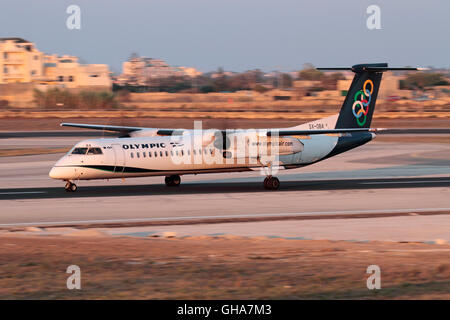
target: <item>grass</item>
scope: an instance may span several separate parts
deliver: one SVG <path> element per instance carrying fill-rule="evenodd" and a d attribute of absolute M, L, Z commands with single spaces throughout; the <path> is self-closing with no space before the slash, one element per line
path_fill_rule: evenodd
<path fill-rule="evenodd" d="M 450 281 L 449 246 L 412 243 L 374 242 L 368 243 L 316 240 L 290 240 L 220 239 L 212 237 L 205 239 L 163 239 L 120 237 L 93 238 L 37 237 L 2 236 L 0 240 L 0 299 L 237 299 L 405 299 L 450 298 Z M 66 290 L 66 267 L 74 263 L 82 269 L 82 290 Z M 368 290 L 366 286 L 366 266 L 376 263 L 381 265 L 381 290 Z"/>

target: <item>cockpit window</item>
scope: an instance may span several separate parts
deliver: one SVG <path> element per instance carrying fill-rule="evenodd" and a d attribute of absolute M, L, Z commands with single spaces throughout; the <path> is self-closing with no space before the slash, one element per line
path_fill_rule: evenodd
<path fill-rule="evenodd" d="M 73 149 L 72 154 L 79 154 L 83 155 L 86 154 L 86 153 L 88 149 L 89 148 L 74 148 L 74 151 Z"/>
<path fill-rule="evenodd" d="M 97 147 L 88 148 L 86 147 L 83 147 L 79 148 L 74 148 L 72 152 L 72 154 L 85 155 L 97 155 L 102 154 L 102 152 L 101 148 Z"/>
<path fill-rule="evenodd" d="M 101 148 L 96 147 L 94 148 L 89 148 L 88 152 L 87 153 L 88 155 L 92 155 L 90 154 L 95 155 L 102 154 L 102 152 Z"/>

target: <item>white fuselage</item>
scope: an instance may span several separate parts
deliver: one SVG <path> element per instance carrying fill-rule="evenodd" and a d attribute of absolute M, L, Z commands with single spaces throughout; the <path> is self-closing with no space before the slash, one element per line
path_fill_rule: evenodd
<path fill-rule="evenodd" d="M 326 157 L 335 147 L 338 141 L 338 135 L 313 135 L 301 137 L 279 137 L 280 141 L 288 141 L 290 147 L 286 150 L 280 145 L 277 155 L 277 162 L 264 161 L 257 156 L 238 155 L 236 149 L 231 150 L 231 157 L 224 158 L 223 153 L 212 144 L 205 145 L 201 142 L 196 144 L 186 140 L 183 136 L 176 138 L 163 136 L 135 138 L 90 139 L 80 142 L 56 163 L 49 174 L 51 178 L 65 180 L 79 180 L 102 179 L 148 176 L 161 176 L 189 174 L 196 174 L 212 172 L 226 172 L 256 170 L 263 167 L 277 166 L 279 168 L 289 168 L 307 165 L 318 161 Z M 94 152 L 90 152 L 91 148 Z"/>

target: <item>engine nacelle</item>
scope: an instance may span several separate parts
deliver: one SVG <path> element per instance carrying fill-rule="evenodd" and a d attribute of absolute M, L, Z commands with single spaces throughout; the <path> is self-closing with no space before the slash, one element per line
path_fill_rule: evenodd
<path fill-rule="evenodd" d="M 148 128 L 150 129 L 146 129 L 130 132 L 129 135 L 131 137 L 151 137 L 158 136 L 158 130 L 160 129 L 154 128 Z"/>
<path fill-rule="evenodd" d="M 261 151 L 267 150 L 268 154 L 276 153 L 279 155 L 288 155 L 296 153 L 303 151 L 304 147 L 303 143 L 299 139 L 287 137 L 283 137 L 275 138 L 269 137 L 265 139 L 259 139 L 255 141 L 249 141 L 249 144 L 253 144 L 253 145 L 258 147 Z"/>
<path fill-rule="evenodd" d="M 222 152 L 224 158 L 258 158 L 263 156 L 280 155 L 288 155 L 297 153 L 303 151 L 304 145 L 300 140 L 292 137 L 267 137 L 265 133 L 258 133 L 254 131 L 243 131 L 223 134 L 218 130 L 214 136 L 213 144 L 215 148 Z"/>

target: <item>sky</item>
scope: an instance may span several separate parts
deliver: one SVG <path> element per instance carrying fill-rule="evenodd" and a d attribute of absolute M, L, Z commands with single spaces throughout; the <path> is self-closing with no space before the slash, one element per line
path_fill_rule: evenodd
<path fill-rule="evenodd" d="M 204 72 L 217 70 L 219 66 L 230 71 L 243 71 L 258 68 L 265 71 L 278 70 L 287 72 L 301 69 L 304 63 L 327 67 L 344 66 L 367 62 L 388 62 L 390 66 L 431 66 L 450 69 L 450 0 L 246 0 L 37 0 L 0 0 L 0 37 L 21 37 L 36 43 L 38 49 L 47 53 L 76 55 L 87 63 L 106 63 L 114 72 L 121 72 L 122 64 L 134 51 L 142 56 L 165 59 L 170 65 L 194 67 Z M 81 10 L 81 29 L 69 30 L 65 24 L 69 16 L 65 11 L 69 5 L 78 5 Z M 381 29 L 368 30 L 366 22 L 370 15 L 366 11 L 369 5 L 379 5 Z"/>

